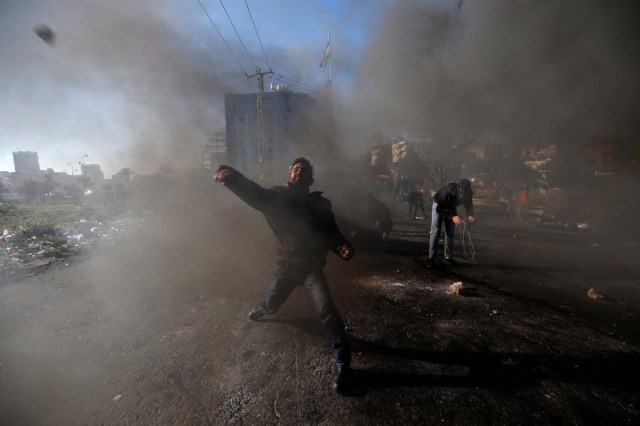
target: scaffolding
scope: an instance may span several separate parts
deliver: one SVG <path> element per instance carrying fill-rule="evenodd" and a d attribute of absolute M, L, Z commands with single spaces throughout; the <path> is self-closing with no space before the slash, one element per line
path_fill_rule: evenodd
<path fill-rule="evenodd" d="M 217 168 L 219 165 L 228 163 L 227 153 L 226 136 L 225 130 L 219 129 L 211 135 L 209 137 L 206 144 L 202 148 L 202 153 L 201 157 L 202 167 L 206 169 L 212 169 Z"/>

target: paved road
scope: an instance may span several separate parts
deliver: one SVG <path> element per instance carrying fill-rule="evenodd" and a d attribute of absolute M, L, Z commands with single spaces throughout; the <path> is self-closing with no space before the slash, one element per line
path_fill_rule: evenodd
<path fill-rule="evenodd" d="M 260 215 L 235 203 L 222 212 L 164 218 L 148 225 L 114 247 L 98 250 L 83 261 L 0 286 L 0 424 L 121 424 L 514 424 L 637 423 L 640 394 L 636 378 L 640 359 L 638 245 L 632 241 L 617 242 L 602 236 L 510 222 L 480 209 L 472 234 L 477 263 L 463 262 L 459 267 L 428 270 L 424 262 L 426 223 L 398 221 L 389 249 L 360 245 L 356 258 L 347 264 L 332 256 L 327 271 L 337 304 L 344 315 L 355 347 L 354 376 L 348 396 L 333 393 L 330 354 L 303 292 L 296 292 L 280 312 L 261 323 L 247 321 L 247 312 L 260 300 L 272 267 L 274 240 Z M 462 296 L 448 293 L 449 284 L 461 280 L 468 291 Z M 606 297 L 597 301 L 586 296 L 593 287 Z"/>

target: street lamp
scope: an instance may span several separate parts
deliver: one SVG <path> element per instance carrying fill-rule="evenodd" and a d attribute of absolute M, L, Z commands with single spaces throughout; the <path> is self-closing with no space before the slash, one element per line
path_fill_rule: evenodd
<path fill-rule="evenodd" d="M 74 175 L 75 169 L 74 171 L 74 166 L 70 163 L 68 161 L 67 166 L 68 164 L 71 168 L 72 176 Z"/>
<path fill-rule="evenodd" d="M 84 177 L 85 173 L 85 161 L 84 161 L 87 156 L 88 158 L 88 154 L 85 154 L 81 156 L 81 162 L 77 163 L 82 166 L 81 167 L 82 174 Z"/>

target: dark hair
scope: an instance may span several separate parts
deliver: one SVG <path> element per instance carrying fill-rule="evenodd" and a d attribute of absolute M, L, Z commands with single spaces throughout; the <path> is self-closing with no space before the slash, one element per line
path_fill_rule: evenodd
<path fill-rule="evenodd" d="M 310 168 L 312 177 L 314 169 L 309 160 L 303 157 L 299 157 L 295 159 L 294 159 L 292 163 L 290 164 L 289 169 L 290 173 L 293 168 L 295 164 L 303 164 Z"/>
<path fill-rule="evenodd" d="M 458 183 L 458 189 L 464 191 L 469 191 L 471 188 L 471 183 L 468 179 L 464 178 L 466 179 L 461 179 Z"/>

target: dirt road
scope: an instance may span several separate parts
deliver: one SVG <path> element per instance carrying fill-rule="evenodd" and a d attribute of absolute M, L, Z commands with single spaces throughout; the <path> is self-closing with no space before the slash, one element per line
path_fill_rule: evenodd
<path fill-rule="evenodd" d="M 221 215 L 181 215 L 151 223 L 114 247 L 99 250 L 78 262 L 0 286 L 0 423 L 4 425 L 117 424 L 351 424 L 638 424 L 640 338 L 639 325 L 640 288 L 637 243 L 584 232 L 556 230 L 505 221 L 480 210 L 472 234 L 477 263 L 464 262 L 456 268 L 427 269 L 424 260 L 427 223 L 398 221 L 388 250 L 361 248 L 349 264 L 331 255 L 327 271 L 336 302 L 345 317 L 355 350 L 353 379 L 349 396 L 336 395 L 332 389 L 331 355 L 303 291 L 296 292 L 279 313 L 259 323 L 249 321 L 246 314 L 261 299 L 272 268 L 273 239 L 261 215 L 233 206 Z M 466 288 L 465 295 L 450 294 L 448 286 L 460 280 Z M 603 300 L 586 297 L 590 287 L 604 295 Z"/>

